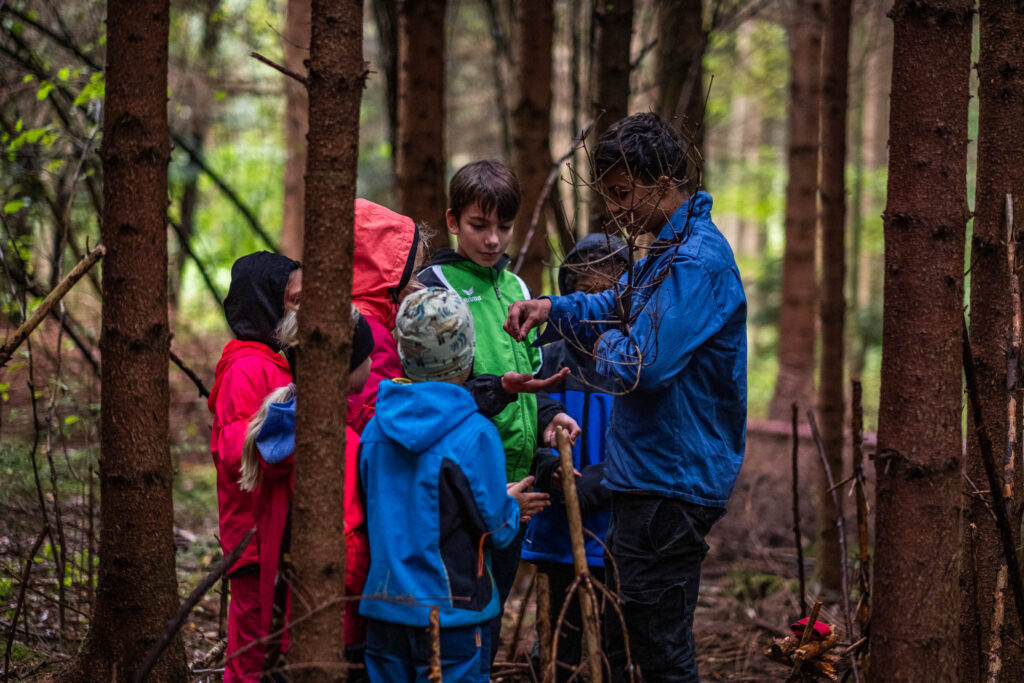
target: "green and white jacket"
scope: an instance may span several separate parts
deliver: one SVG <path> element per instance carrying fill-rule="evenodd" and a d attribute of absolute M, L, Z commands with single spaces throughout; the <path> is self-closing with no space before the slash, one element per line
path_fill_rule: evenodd
<path fill-rule="evenodd" d="M 488 374 L 501 375 L 510 371 L 535 374 L 541 369 L 541 351 L 531 346 L 536 332 L 532 330 L 525 342 L 517 342 L 503 330 L 509 305 L 516 301 L 533 298 L 524 281 L 506 268 L 510 259 L 504 255 L 494 267 L 480 266 L 449 249 L 441 249 L 434 256 L 432 264 L 419 273 L 418 278 L 424 285 L 449 288 L 457 292 L 468 306 L 474 318 L 476 346 L 473 375 Z M 505 452 L 507 482 L 518 481 L 529 474 L 538 440 L 538 397 L 532 394 L 521 394 L 492 420 L 500 433 Z M 562 406 L 556 403 L 557 409 L 550 407 L 552 400 L 541 397 L 541 419 L 545 424 Z"/>

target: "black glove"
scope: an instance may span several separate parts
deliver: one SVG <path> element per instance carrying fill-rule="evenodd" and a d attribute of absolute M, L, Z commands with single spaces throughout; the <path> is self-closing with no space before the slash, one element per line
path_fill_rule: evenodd
<path fill-rule="evenodd" d="M 502 386 L 501 377 L 491 374 L 480 374 L 469 378 L 464 385 L 471 393 L 481 414 L 490 419 L 498 415 L 510 404 L 516 400 L 516 396 L 505 392 Z"/>
<path fill-rule="evenodd" d="M 581 475 L 576 481 L 578 495 L 581 511 L 585 515 L 611 507 L 611 491 L 601 484 L 604 476 L 604 464 L 600 463 L 586 467 L 582 470 Z"/>

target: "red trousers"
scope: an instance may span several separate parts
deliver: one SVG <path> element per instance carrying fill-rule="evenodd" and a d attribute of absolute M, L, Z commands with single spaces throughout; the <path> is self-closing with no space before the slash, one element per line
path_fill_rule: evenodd
<path fill-rule="evenodd" d="M 253 573 L 248 575 L 230 579 L 230 599 L 228 613 L 228 640 L 225 655 L 227 659 L 224 677 L 224 683 L 258 683 L 262 674 L 265 652 L 265 644 L 261 643 L 246 650 L 241 655 L 235 656 L 237 651 L 267 635 L 260 625 L 259 574 Z"/>

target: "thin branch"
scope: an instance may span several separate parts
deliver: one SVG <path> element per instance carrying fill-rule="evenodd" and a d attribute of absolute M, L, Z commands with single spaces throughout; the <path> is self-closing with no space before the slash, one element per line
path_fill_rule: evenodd
<path fill-rule="evenodd" d="M 26 559 L 20 582 L 19 596 L 12 617 L 5 650 L 5 660 L 4 683 L 8 680 L 11 669 L 10 659 L 19 615 L 24 605 L 28 583 L 35 556 L 50 530 L 45 523 L 43 528 L 36 539 Z"/>
<path fill-rule="evenodd" d="M 168 622 L 163 633 L 149 652 L 143 663 L 133 676 L 134 683 L 140 683 L 145 680 L 148 675 L 156 664 L 159 658 L 183 624 L 188 615 L 205 594 L 235 563 L 247 546 L 256 532 L 256 528 L 252 527 L 235 548 L 214 567 L 192 592 L 188 598 L 180 607 L 177 612 Z"/>
<path fill-rule="evenodd" d="M 800 526 L 799 495 L 799 471 L 798 460 L 799 444 L 798 421 L 798 405 L 794 402 L 792 406 L 792 496 L 793 530 L 796 550 L 799 582 L 799 611 L 802 615 L 806 602 L 806 588 L 802 541 Z"/>
<path fill-rule="evenodd" d="M 271 60 L 258 52 L 254 51 L 249 56 L 259 61 L 302 84 L 304 86 L 308 85 L 307 78 Z"/>
<path fill-rule="evenodd" d="M 6 364 L 16 350 L 25 339 L 42 321 L 67 293 L 71 288 L 106 252 L 106 248 L 101 244 L 94 249 L 74 267 L 71 271 L 46 298 L 29 319 L 24 322 L 6 341 L 0 349 L 0 367 Z"/>
<path fill-rule="evenodd" d="M 183 361 L 172 349 L 169 353 L 170 360 L 180 369 L 184 372 L 195 385 L 201 398 L 208 398 L 210 393 L 196 373 L 188 366 Z"/>

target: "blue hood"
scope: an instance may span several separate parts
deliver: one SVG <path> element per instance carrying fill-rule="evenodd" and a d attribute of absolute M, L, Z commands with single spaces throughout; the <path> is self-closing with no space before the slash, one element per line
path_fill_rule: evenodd
<path fill-rule="evenodd" d="M 401 383 L 393 381 L 386 381 L 379 384 L 376 417 L 379 428 L 386 437 L 400 445 L 406 450 L 418 454 L 427 450 L 456 427 L 477 412 L 477 406 L 470 392 L 462 386 L 444 382 Z"/>

